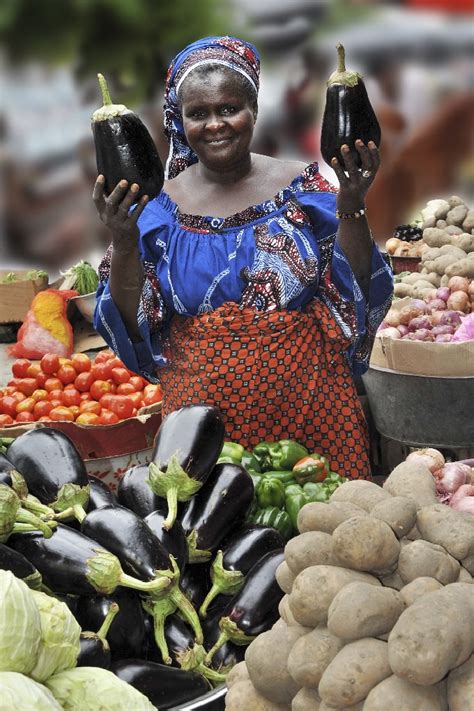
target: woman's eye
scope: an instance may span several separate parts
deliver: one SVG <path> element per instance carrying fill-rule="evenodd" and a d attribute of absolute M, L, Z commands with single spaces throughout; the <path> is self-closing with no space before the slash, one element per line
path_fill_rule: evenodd
<path fill-rule="evenodd" d="M 236 112 L 236 108 L 232 106 L 225 106 L 224 108 L 223 106 L 222 112 L 224 115 L 228 115 L 233 114 Z"/>

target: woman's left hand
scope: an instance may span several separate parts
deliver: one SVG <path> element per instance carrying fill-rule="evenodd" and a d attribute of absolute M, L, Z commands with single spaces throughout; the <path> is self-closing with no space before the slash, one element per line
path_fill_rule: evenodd
<path fill-rule="evenodd" d="M 380 165 L 379 151 L 375 143 L 370 140 L 366 146 L 361 139 L 356 139 L 355 147 L 360 159 L 361 168 L 358 168 L 354 154 L 346 143 L 340 147 L 344 162 L 344 166 L 335 156 L 331 161 L 331 165 L 335 172 L 339 181 L 339 189 L 337 199 L 337 207 L 342 212 L 351 213 L 360 209 L 364 206 L 364 200 L 369 188 L 374 180 Z"/>

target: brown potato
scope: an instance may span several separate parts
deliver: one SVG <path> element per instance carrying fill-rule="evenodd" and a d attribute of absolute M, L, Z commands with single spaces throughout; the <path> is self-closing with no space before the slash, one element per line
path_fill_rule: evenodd
<path fill-rule="evenodd" d="M 438 503 L 435 481 L 428 467 L 415 462 L 405 461 L 398 465 L 391 473 L 384 484 L 384 490 L 394 496 L 403 496 L 415 501 L 418 510 L 422 507 Z"/>
<path fill-rule="evenodd" d="M 459 563 L 454 557 L 450 556 L 442 546 L 422 540 L 416 540 L 402 547 L 399 558 L 398 565 L 398 571 L 401 577 L 406 584 L 420 577 L 427 577 L 434 578 L 439 581 L 442 585 L 446 585 L 457 580 L 461 567 Z"/>
<path fill-rule="evenodd" d="M 387 573 L 391 572 L 396 565 L 400 551 L 400 544 L 389 525 L 378 519 L 371 516 L 364 518 L 360 517 L 350 519 L 340 524 L 333 534 L 333 548 L 340 564 L 348 568 L 361 571 Z"/>
<path fill-rule="evenodd" d="M 366 480 L 354 480 L 346 482 L 335 490 L 330 498 L 330 502 L 343 501 L 353 503 L 368 512 L 379 502 L 390 498 L 390 493 L 374 483 Z"/>
<path fill-rule="evenodd" d="M 474 655 L 471 655 L 464 663 L 451 671 L 448 676 L 447 681 L 447 694 L 450 711 L 465 711 L 471 709 L 474 704 Z"/>
<path fill-rule="evenodd" d="M 291 590 L 295 579 L 295 575 L 290 569 L 287 563 L 284 560 L 277 568 L 275 576 L 279 586 L 283 592 L 287 594 L 291 593 Z"/>
<path fill-rule="evenodd" d="M 297 575 L 303 570 L 308 567 L 321 564 L 329 565 L 336 564 L 335 557 L 333 553 L 333 543 L 332 536 L 327 533 L 316 531 L 308 531 L 297 536 L 289 540 L 285 548 L 285 560 L 293 576 Z"/>
<path fill-rule="evenodd" d="M 233 684 L 226 695 L 225 704 L 226 711 L 242 711 L 246 710 L 250 711 L 291 711 L 291 706 L 288 704 L 279 704 L 271 701 L 259 694 L 250 681 L 243 680 Z"/>
<path fill-rule="evenodd" d="M 292 647 L 288 659 L 288 671 L 296 683 L 300 686 L 317 689 L 324 670 L 344 645 L 343 641 L 332 635 L 326 627 L 318 627 L 307 634 L 299 638 Z"/>
<path fill-rule="evenodd" d="M 368 515 L 366 511 L 353 503 L 342 501 L 334 501 L 329 503 L 315 502 L 309 503 L 302 507 L 298 515 L 298 530 L 302 533 L 309 531 L 319 531 L 331 534 L 340 523 L 349 518 L 356 516 L 363 516 Z"/>
<path fill-rule="evenodd" d="M 418 511 L 417 526 L 423 539 L 442 546 L 455 558 L 460 561 L 474 555 L 474 515 L 457 512 L 448 506 L 438 503 L 431 506 L 427 506 Z"/>
<path fill-rule="evenodd" d="M 313 689 L 301 688 L 292 700 L 291 711 L 319 711 L 320 707 L 320 698 L 317 692 Z"/>
<path fill-rule="evenodd" d="M 407 608 L 414 603 L 414 602 L 428 593 L 441 589 L 443 586 L 439 581 L 432 577 L 423 576 L 415 579 L 406 585 L 400 590 L 400 594 Z"/>
<path fill-rule="evenodd" d="M 381 520 L 389 525 L 399 539 L 406 535 L 413 527 L 416 524 L 417 512 L 416 504 L 413 500 L 406 497 L 398 496 L 392 496 L 390 499 L 382 501 L 375 505 L 370 512 L 372 516 Z"/>
<path fill-rule="evenodd" d="M 369 692 L 364 705 L 364 711 L 414 711 L 446 711 L 447 707 L 445 695 L 439 685 L 426 687 L 417 685 L 392 675 L 382 681 Z"/>
<path fill-rule="evenodd" d="M 250 680 L 247 669 L 245 661 L 242 661 L 235 665 L 227 675 L 226 678 L 226 684 L 229 689 L 236 683 L 242 681 L 246 681 Z"/>
<path fill-rule="evenodd" d="M 361 582 L 355 582 L 347 585 L 336 594 L 328 610 L 328 631 L 342 640 L 354 640 L 366 637 L 377 637 L 391 630 L 405 608 L 404 603 L 398 592 L 388 587 L 378 587 Z"/>

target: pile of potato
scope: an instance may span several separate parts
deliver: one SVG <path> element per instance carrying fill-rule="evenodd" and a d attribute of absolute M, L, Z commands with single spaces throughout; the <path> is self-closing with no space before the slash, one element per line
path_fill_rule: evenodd
<path fill-rule="evenodd" d="M 310 503 L 303 507 L 298 518 L 299 535 L 287 543 L 284 562 L 277 571 L 277 579 L 285 594 L 280 604 L 280 618 L 271 630 L 260 635 L 247 648 L 245 659 L 228 676 L 227 711 L 325 711 L 332 709 L 355 711 L 467 711 L 474 708 L 474 515 L 456 511 L 438 502 L 434 478 L 426 465 L 407 461 L 395 468 L 382 488 L 369 481 L 349 481 L 336 490 L 328 503 Z"/>

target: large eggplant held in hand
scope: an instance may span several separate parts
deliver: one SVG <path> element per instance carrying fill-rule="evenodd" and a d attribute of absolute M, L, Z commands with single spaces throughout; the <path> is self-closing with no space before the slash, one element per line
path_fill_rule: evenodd
<path fill-rule="evenodd" d="M 97 167 L 99 173 L 105 176 L 105 191 L 109 194 L 121 179 L 126 179 L 130 185 L 135 182 L 140 186 L 136 197 L 137 202 L 144 194 L 152 199 L 160 193 L 164 180 L 164 170 L 155 145 L 146 127 L 138 116 L 124 105 L 112 103 L 106 81 L 102 74 L 98 74 L 104 105 L 93 113 L 92 120 L 92 129 L 95 143 Z"/>
<path fill-rule="evenodd" d="M 181 408 L 169 414 L 163 421 L 155 439 L 149 471 L 149 484 L 154 493 L 161 497 L 166 498 L 168 503 L 168 516 L 163 525 L 167 529 L 171 528 L 177 516 L 177 504 L 188 500 L 197 493 L 209 476 L 219 457 L 224 441 L 224 424 L 221 413 L 215 407 L 204 405 L 195 405 Z"/>
<path fill-rule="evenodd" d="M 335 156 L 344 167 L 344 164 L 340 150 L 342 145 L 347 144 L 351 150 L 356 163 L 360 168 L 361 164 L 359 155 L 355 149 L 355 141 L 360 138 L 366 145 L 370 140 L 380 147 L 381 133 L 379 123 L 369 100 L 365 86 L 361 76 L 357 72 L 346 70 L 344 47 L 338 43 L 337 48 L 339 61 L 337 70 L 331 74 L 327 83 L 326 101 L 321 130 L 321 153 L 327 164 L 331 165 L 331 159 Z"/>

